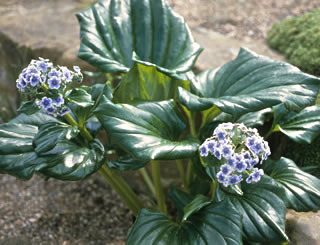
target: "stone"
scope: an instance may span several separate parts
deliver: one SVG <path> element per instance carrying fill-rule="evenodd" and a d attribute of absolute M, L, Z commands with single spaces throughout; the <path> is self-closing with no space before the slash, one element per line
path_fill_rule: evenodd
<path fill-rule="evenodd" d="M 191 29 L 193 36 L 198 43 L 205 49 L 200 55 L 196 63 L 197 70 L 202 70 L 213 69 L 219 67 L 235 58 L 238 53 L 240 48 L 243 47 L 247 48 L 256 52 L 257 54 L 266 56 L 275 60 L 284 61 L 285 59 L 283 56 L 272 50 L 268 47 L 266 43 L 256 40 L 252 40 L 242 41 L 222 35 L 222 34 L 207 29 L 196 27 Z"/>
<path fill-rule="evenodd" d="M 289 237 L 290 241 L 289 245 L 320 245 L 320 232 L 319 234 L 320 226 L 320 211 L 316 212 L 296 212 L 292 210 L 288 210 L 286 216 L 286 232 Z"/>

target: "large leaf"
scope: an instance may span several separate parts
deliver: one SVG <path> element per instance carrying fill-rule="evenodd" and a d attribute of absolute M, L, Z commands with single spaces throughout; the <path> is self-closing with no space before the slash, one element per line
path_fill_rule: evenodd
<path fill-rule="evenodd" d="M 189 87 L 189 82 L 172 78 L 158 71 L 156 67 L 143 65 L 144 64 L 135 63 L 132 69 L 125 75 L 116 91 L 114 95 L 114 101 L 118 103 L 127 103 L 135 100 L 156 101 L 166 100 L 171 99 L 176 97 L 177 92 L 177 88 L 180 86 L 186 89 Z"/>
<path fill-rule="evenodd" d="M 289 138 L 298 143 L 311 143 L 313 139 L 315 139 L 320 133 L 320 107 L 315 106 L 307 107 L 298 113 L 293 112 L 287 113 L 284 117 L 279 120 L 277 126 L 276 124 L 276 129 L 287 135 Z"/>
<path fill-rule="evenodd" d="M 76 143 L 69 141 L 60 141 L 53 149 L 48 152 L 42 153 L 41 155 L 35 152 L 35 147 L 33 143 L 34 138 L 37 134 L 41 125 L 49 122 L 56 123 L 60 122 L 54 118 L 42 113 L 37 113 L 29 116 L 22 114 L 8 123 L 0 125 L 0 172 L 10 174 L 25 179 L 30 179 L 34 172 L 39 172 L 49 177 L 54 177 L 60 179 L 69 180 L 82 179 L 95 172 L 100 168 L 104 154 L 103 146 L 97 141 L 91 142 L 88 147 L 81 146 Z"/>
<path fill-rule="evenodd" d="M 205 71 L 198 76 L 192 87 L 194 88 L 192 93 L 182 88 L 179 88 L 179 101 L 190 110 L 196 111 L 210 109 L 215 111 L 218 109 L 232 115 L 235 119 L 246 113 L 261 110 L 281 103 L 285 104 L 289 111 L 294 110 L 298 111 L 309 105 L 314 104 L 320 83 L 320 79 L 302 72 L 298 68 L 283 62 L 278 62 L 256 54 L 245 49 L 241 49 L 236 59 L 224 65 L 218 70 L 211 70 Z"/>
<path fill-rule="evenodd" d="M 42 125 L 41 125 L 38 132 L 34 137 L 33 143 L 35 147 L 35 149 L 34 149 L 37 153 L 46 152 L 50 150 L 55 147 L 58 143 L 65 139 L 69 140 L 73 138 L 79 133 L 79 129 L 76 127 L 71 126 L 71 125 L 60 122 L 46 122 Z"/>
<path fill-rule="evenodd" d="M 107 131 L 112 143 L 118 145 L 135 158 L 140 160 L 145 160 L 156 159 L 160 160 L 188 158 L 195 154 L 199 145 L 197 139 L 190 137 L 179 140 L 181 134 L 186 126 L 178 109 L 176 104 L 173 100 L 157 102 L 146 102 L 138 104 L 135 106 L 127 104 L 114 104 L 108 100 L 104 99 L 95 111 L 97 116 L 101 123 Z"/>
<path fill-rule="evenodd" d="M 92 96 L 83 88 L 79 87 L 81 88 L 73 88 L 67 95 L 68 100 L 81 107 L 88 107 L 93 105 L 94 103 L 92 100 Z"/>
<path fill-rule="evenodd" d="M 215 204 L 210 204 L 189 216 L 184 222 L 177 224 L 172 221 L 162 213 L 145 209 L 141 210 L 134 225 L 129 232 L 126 243 L 128 245 L 139 245 L 144 244 L 153 245 L 157 244 L 170 245 L 205 245 L 209 244 L 230 245 L 242 244 L 241 237 L 241 219 L 239 214 L 235 208 L 227 201 L 223 201 Z"/>
<path fill-rule="evenodd" d="M 270 242 L 288 240 L 288 238 L 285 233 L 285 220 L 286 202 L 284 189 L 280 186 L 271 178 L 267 176 L 262 176 L 261 180 L 257 183 L 253 184 L 248 184 L 244 181 L 241 182 L 241 186 L 243 193 L 242 195 L 235 194 L 234 192 L 229 192 L 229 189 L 219 188 L 216 192 L 218 200 L 225 199 L 229 199 L 236 209 L 242 214 L 243 236 L 247 241 L 264 242 Z"/>
<path fill-rule="evenodd" d="M 158 69 L 171 74 L 183 73 L 191 69 L 202 49 L 197 43 L 195 43 L 188 27 L 183 18 L 174 12 L 165 0 L 103 0 L 93 5 L 90 9 L 76 14 L 80 24 L 80 31 L 81 43 L 79 53 L 79 57 L 87 61 L 104 72 L 128 72 L 133 63 L 132 57 L 135 55 L 142 61 L 150 62 L 158 66 Z"/>
<path fill-rule="evenodd" d="M 284 188 L 288 203 L 287 207 L 299 212 L 315 211 L 320 209 L 320 180 L 317 178 L 299 169 L 293 161 L 289 159 L 282 157 L 280 160 L 276 161 L 269 160 L 263 164 L 264 171 Z"/>

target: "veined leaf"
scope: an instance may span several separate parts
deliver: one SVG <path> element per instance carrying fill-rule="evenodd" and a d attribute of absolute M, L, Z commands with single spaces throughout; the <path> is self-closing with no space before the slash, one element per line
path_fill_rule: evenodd
<path fill-rule="evenodd" d="M 147 160 L 156 159 L 160 160 L 188 158 L 195 154 L 199 145 L 197 139 L 190 137 L 185 138 L 181 140 L 179 138 L 185 127 L 186 126 L 176 104 L 173 100 L 157 102 L 146 102 L 138 104 L 135 106 L 127 104 L 114 104 L 108 100 L 104 99 L 95 112 L 98 119 L 107 131 L 112 143 L 118 145 L 135 158 L 147 161 Z"/>
<path fill-rule="evenodd" d="M 282 241 L 289 240 L 285 233 L 285 220 L 286 202 L 284 189 L 280 186 L 271 178 L 264 175 L 258 183 L 248 184 L 244 181 L 241 182 L 241 188 L 244 194 L 239 195 L 220 188 L 216 192 L 216 196 L 218 200 L 228 199 L 242 215 L 243 235 L 245 240 L 257 242 L 267 242 Z"/>
<path fill-rule="evenodd" d="M 101 166 L 104 155 L 104 149 L 102 145 L 99 141 L 92 141 L 88 147 L 81 146 L 76 143 L 69 141 L 62 141 L 56 144 L 54 148 L 48 152 L 44 152 L 40 154 L 36 153 L 33 141 L 39 130 L 39 127 L 45 123 L 62 123 L 56 119 L 42 113 L 37 113 L 29 116 L 22 114 L 8 123 L 0 125 L 0 172 L 6 173 L 12 175 L 25 179 L 30 179 L 35 172 L 41 173 L 49 177 L 66 180 L 71 180 L 82 179 L 98 170 Z"/>
<path fill-rule="evenodd" d="M 114 95 L 114 101 L 118 103 L 128 103 L 135 100 L 150 101 L 159 101 L 171 99 L 175 98 L 177 93 L 177 89 L 179 86 L 188 89 L 189 85 L 188 81 L 181 80 L 172 78 L 157 70 L 156 66 L 148 66 L 141 64 L 135 63 L 133 67 L 130 69 L 129 73 L 125 75 L 116 91 Z"/>
<path fill-rule="evenodd" d="M 298 143 L 311 143 L 313 139 L 315 139 L 320 133 L 320 107 L 315 106 L 311 106 L 305 108 L 298 113 L 292 112 L 287 114 L 282 118 L 281 118 L 276 126 L 280 131 L 289 137 L 289 138 Z"/>
<path fill-rule="evenodd" d="M 283 62 L 278 62 L 256 54 L 245 49 L 241 49 L 236 59 L 224 65 L 218 70 L 208 70 L 198 75 L 196 84 L 192 85 L 193 89 L 192 93 L 182 88 L 179 88 L 179 101 L 190 110 L 195 111 L 199 111 L 217 107 L 222 111 L 232 115 L 236 119 L 246 113 L 261 110 L 279 104 L 284 103 L 289 111 L 295 110 L 298 111 L 309 105 L 314 104 L 320 85 L 320 79 L 302 72 L 298 68 Z"/>
<path fill-rule="evenodd" d="M 34 149 L 36 153 L 46 152 L 50 150 L 55 147 L 58 143 L 65 139 L 69 140 L 75 137 L 79 133 L 79 129 L 76 127 L 71 126 L 71 125 L 60 122 L 50 122 L 46 123 L 46 121 L 44 124 L 39 127 L 39 131 L 37 133 L 34 137 L 33 143 L 35 148 Z"/>
<path fill-rule="evenodd" d="M 157 65 L 158 69 L 166 73 L 173 74 L 184 73 L 191 69 L 202 49 L 193 39 L 189 29 L 183 18 L 174 12 L 165 0 L 103 0 L 93 5 L 90 9 L 76 14 L 80 24 L 80 32 L 81 42 L 80 49 L 78 54 L 80 58 L 84 59 L 104 72 L 128 72 L 134 63 L 132 58 L 138 59 L 142 61 L 150 62 Z"/>
<path fill-rule="evenodd" d="M 129 232 L 126 243 L 128 245 L 139 245 L 144 244 L 153 245 L 157 244 L 170 245 L 205 245 L 215 243 L 213 244 L 226 245 L 235 245 L 242 244 L 241 237 L 241 219 L 237 210 L 227 201 L 223 201 L 215 204 L 210 204 L 204 207 L 187 217 L 185 221 L 180 224 L 175 223 L 162 213 L 145 209 L 141 210 L 134 225 Z"/>
<path fill-rule="evenodd" d="M 268 160 L 263 164 L 263 168 L 267 174 L 275 180 L 278 184 L 284 188 L 288 203 L 287 207 L 293 209 L 298 212 L 305 212 L 319 210 L 320 208 L 320 180 L 317 178 L 299 169 L 293 161 L 287 158 L 282 157 L 280 160 L 276 161 Z"/>
<path fill-rule="evenodd" d="M 92 96 L 83 88 L 79 87 L 81 88 L 73 88 L 69 94 L 67 94 L 68 99 L 75 104 L 81 107 L 88 107 L 93 105 L 94 103 L 92 100 Z"/>

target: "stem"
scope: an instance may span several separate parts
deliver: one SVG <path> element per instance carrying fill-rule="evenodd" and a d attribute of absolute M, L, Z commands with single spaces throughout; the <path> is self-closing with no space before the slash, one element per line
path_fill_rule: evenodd
<path fill-rule="evenodd" d="M 276 126 L 271 128 L 266 134 L 264 137 L 266 140 L 272 133 L 280 131 L 280 129 L 278 125 L 276 125 Z"/>
<path fill-rule="evenodd" d="M 176 160 L 176 162 L 179 173 L 183 187 L 186 192 L 188 192 L 188 188 L 185 176 L 185 174 L 182 160 Z"/>
<path fill-rule="evenodd" d="M 139 212 L 143 207 L 143 205 L 137 196 L 133 191 L 123 179 L 116 171 L 109 168 L 104 164 L 99 171 L 99 172 L 105 179 L 112 188 L 113 189 L 118 193 L 121 199 L 131 211 L 135 216 L 137 216 Z"/>
<path fill-rule="evenodd" d="M 158 205 L 158 209 L 165 214 L 167 214 L 167 210 L 166 209 L 164 192 L 163 188 L 161 184 L 160 177 L 160 166 L 158 161 L 154 160 L 152 160 L 152 175 L 155 187 L 156 197 Z"/>
<path fill-rule="evenodd" d="M 141 168 L 140 167 L 139 171 L 148 187 L 153 194 L 155 197 L 156 195 L 155 188 L 151 179 L 149 176 L 149 175 L 146 169 L 145 168 L 145 167 Z"/>
<path fill-rule="evenodd" d="M 217 180 L 216 178 L 214 182 L 212 182 L 211 189 L 211 200 L 214 200 L 215 195 L 218 184 Z"/>
<path fill-rule="evenodd" d="M 73 118 L 70 113 L 69 113 L 64 116 L 67 121 L 73 126 L 77 126 L 79 128 L 80 132 L 80 133 L 83 137 L 89 141 L 92 141 L 94 139 L 91 135 L 89 131 L 87 130 L 85 126 L 79 126 L 79 125 Z"/>
<path fill-rule="evenodd" d="M 190 158 L 188 162 L 186 181 L 186 185 L 189 190 L 189 187 L 191 183 L 191 182 L 193 179 L 193 164 L 191 159 Z"/>
<path fill-rule="evenodd" d="M 99 171 L 98 171 L 105 179 L 112 188 L 117 192 L 121 199 L 127 206 L 134 215 L 137 216 L 140 210 L 143 208 L 143 204 L 141 202 L 138 197 L 124 180 L 117 172 L 107 167 L 107 165 L 103 164 Z M 86 140 L 91 141 L 94 139 L 86 128 L 85 126 L 80 127 L 78 123 L 73 118 L 70 113 L 69 113 L 64 116 L 67 121 L 73 126 L 77 126 L 79 128 L 80 132 L 80 133 Z"/>

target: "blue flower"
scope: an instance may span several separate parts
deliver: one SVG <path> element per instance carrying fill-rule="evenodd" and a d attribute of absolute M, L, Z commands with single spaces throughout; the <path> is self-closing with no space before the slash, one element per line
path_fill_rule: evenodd
<path fill-rule="evenodd" d="M 227 160 L 227 163 L 231 168 L 235 168 L 235 159 L 233 157 L 229 157 Z"/>
<path fill-rule="evenodd" d="M 221 172 L 225 175 L 229 175 L 231 172 L 231 168 L 228 166 L 230 165 L 224 164 L 220 167 L 220 172 Z"/>
<path fill-rule="evenodd" d="M 46 71 L 47 73 L 47 69 L 48 65 L 46 61 L 42 60 L 38 62 L 38 66 L 37 67 L 38 69 L 45 73 Z"/>
<path fill-rule="evenodd" d="M 222 155 L 226 158 L 230 157 L 231 156 L 233 152 L 232 151 L 232 147 L 229 145 L 224 145 L 222 148 Z"/>
<path fill-rule="evenodd" d="M 32 66 L 28 66 L 27 71 L 27 73 L 32 75 L 35 74 L 40 75 L 40 72 L 35 66 L 31 65 Z"/>
<path fill-rule="evenodd" d="M 208 156 L 208 150 L 205 144 L 204 144 L 199 147 L 200 153 L 200 154 L 203 158 L 205 155 L 205 157 Z"/>
<path fill-rule="evenodd" d="M 228 184 L 230 185 L 234 185 L 240 183 L 242 180 L 242 176 L 234 175 L 230 176 L 229 176 L 228 180 Z"/>
<path fill-rule="evenodd" d="M 262 143 L 260 142 L 255 143 L 254 145 L 251 149 L 257 154 L 263 150 L 262 145 Z"/>
<path fill-rule="evenodd" d="M 26 88 L 27 84 L 25 80 L 21 77 L 17 80 L 17 88 L 22 89 Z"/>
<path fill-rule="evenodd" d="M 74 74 L 66 67 L 61 67 L 62 73 L 63 71 L 63 76 L 65 77 L 66 81 L 71 82 L 72 78 L 72 74 Z"/>
<path fill-rule="evenodd" d="M 41 106 L 45 109 L 50 108 L 48 107 L 52 107 L 52 100 L 51 98 L 43 97 L 40 103 Z"/>
<path fill-rule="evenodd" d="M 64 104 L 64 100 L 62 95 L 60 95 L 55 99 L 53 100 L 53 104 L 57 107 L 59 107 Z"/>
<path fill-rule="evenodd" d="M 80 73 L 81 71 L 79 66 L 73 66 L 73 68 L 76 73 Z"/>
<path fill-rule="evenodd" d="M 71 112 L 69 108 L 66 107 L 64 108 L 62 110 L 61 109 L 59 113 L 61 117 L 62 116 L 63 116 Z"/>
<path fill-rule="evenodd" d="M 46 113 L 50 115 L 54 115 L 55 117 L 57 109 L 51 106 L 52 107 L 48 107 L 46 110 Z"/>
<path fill-rule="evenodd" d="M 215 148 L 213 155 L 219 160 L 221 160 L 221 156 L 222 156 L 221 152 L 219 148 Z"/>
<path fill-rule="evenodd" d="M 50 90 L 51 89 L 59 89 L 60 87 L 60 79 L 58 77 L 54 76 L 50 78 L 48 82 Z"/>
<path fill-rule="evenodd" d="M 250 174 L 248 178 L 246 180 L 247 183 L 257 182 L 260 181 L 262 175 L 264 175 L 264 171 L 262 169 L 254 168 L 254 170 L 253 168 L 254 172 Z"/>
<path fill-rule="evenodd" d="M 250 153 L 247 151 L 242 154 L 244 159 L 250 160 L 251 158 Z"/>
<path fill-rule="evenodd" d="M 39 82 L 44 83 L 46 82 L 46 76 L 41 76 L 41 81 Z"/>
<path fill-rule="evenodd" d="M 226 179 L 226 175 L 225 175 L 220 171 L 219 171 L 216 176 L 219 183 L 224 183 Z"/>
<path fill-rule="evenodd" d="M 253 147 L 256 141 L 256 137 L 253 136 L 247 139 L 247 145 L 249 148 Z"/>
<path fill-rule="evenodd" d="M 207 142 L 207 147 L 209 151 L 213 153 L 215 145 L 215 142 L 214 141 L 211 141 Z"/>
<path fill-rule="evenodd" d="M 235 164 L 235 168 L 237 172 L 243 172 L 247 167 L 246 163 L 242 161 L 236 161 Z"/>
<path fill-rule="evenodd" d="M 48 73 L 49 78 L 50 77 L 57 77 L 61 76 L 61 72 L 54 68 Z"/>
<path fill-rule="evenodd" d="M 218 138 L 219 141 L 224 141 L 226 139 L 226 135 L 227 135 L 226 131 L 220 130 L 216 133 L 216 134 Z"/>
<path fill-rule="evenodd" d="M 40 76 L 35 74 L 36 75 L 32 75 L 30 79 L 30 83 L 32 87 L 34 87 L 38 84 L 39 84 L 41 80 Z"/>

